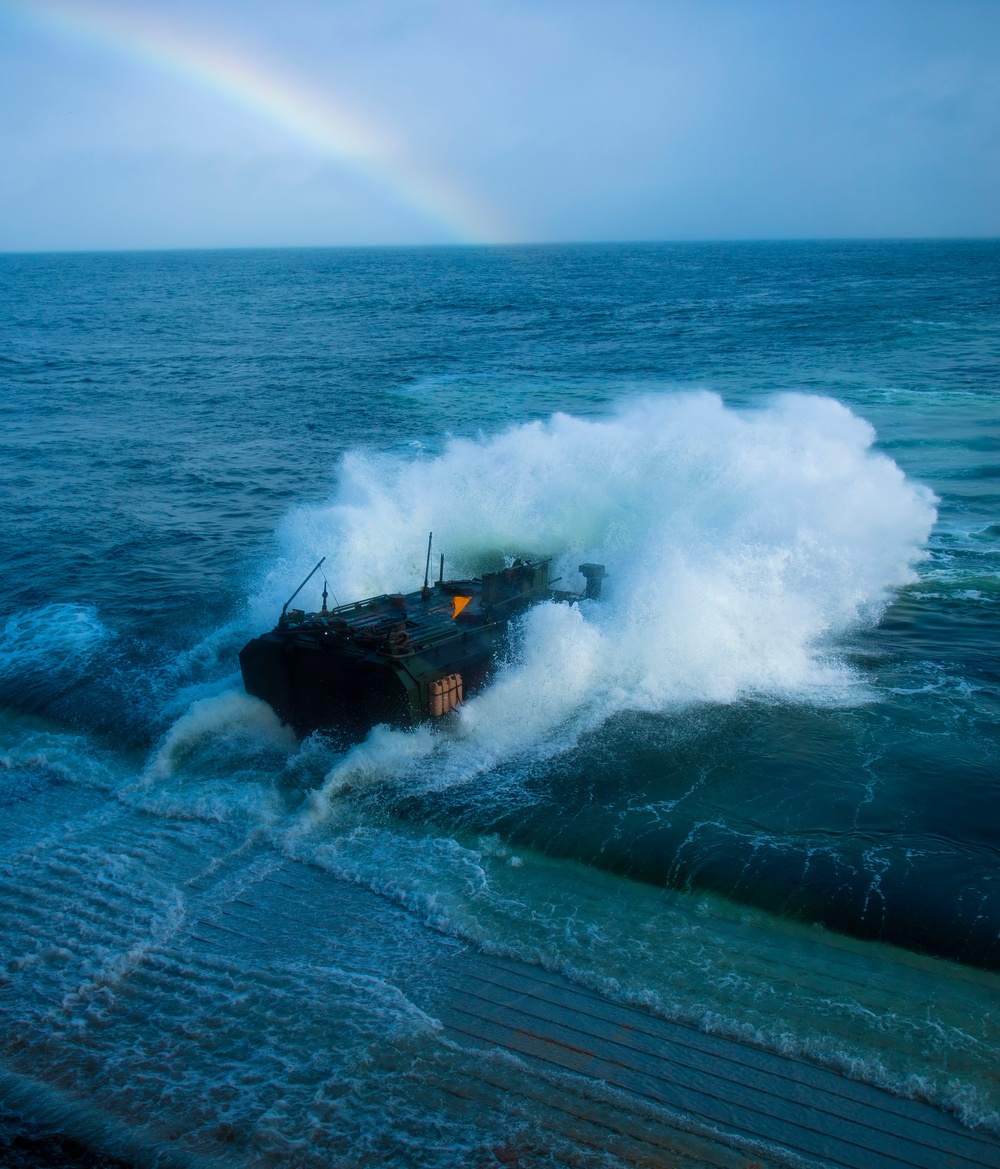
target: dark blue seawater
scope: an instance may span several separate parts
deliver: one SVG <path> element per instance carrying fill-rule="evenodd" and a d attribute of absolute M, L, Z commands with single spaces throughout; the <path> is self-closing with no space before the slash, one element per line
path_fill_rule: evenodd
<path fill-rule="evenodd" d="M 447 932 L 524 955 L 733 1032 L 837 1061 L 904 1092 L 919 1088 L 975 1123 L 996 1123 L 996 1033 L 969 985 L 988 1002 L 1000 954 L 1000 247 L 992 241 L 645 245 L 0 256 L 0 753 L 0 842 L 9 906 L 0 928 L 11 963 L 0 988 L 11 1029 L 0 1062 L 96 1097 L 114 1112 L 139 1039 L 98 1038 L 97 1007 L 55 1028 L 43 1007 L 113 960 L 113 933 L 89 952 L 90 908 L 74 917 L 72 882 L 29 906 L 31 883 L 98 864 L 109 901 L 132 904 L 139 880 L 116 851 L 150 847 L 127 815 L 163 834 L 190 832 L 216 860 L 252 846 L 299 857 L 393 897 Z M 523 627 L 515 654 L 453 732 L 379 732 L 353 751 L 330 738 L 298 743 L 242 695 L 235 656 L 245 639 L 273 623 L 282 600 L 321 554 L 339 599 L 416 584 L 428 528 L 458 569 L 526 551 L 609 563 L 606 608 L 537 613 Z M 835 963 L 801 957 L 820 938 L 839 959 L 919 968 L 937 987 L 868 1002 L 859 976 L 832 990 Z M 165 859 L 137 937 L 185 910 L 187 869 Z M 193 1058 L 174 1106 L 203 1151 L 216 1151 L 218 1115 L 189 1119 L 208 1068 Z M 241 1164 L 271 1163 L 297 1131 L 293 1104 L 271 1130 L 259 1120 Z M 440 1163 L 410 1106 L 386 1120 L 385 1149 L 406 1129 L 415 1162 Z M 46 967 L 38 924 L 59 919 L 58 969 Z M 119 1114 L 135 1125 L 148 1103 L 135 1085 Z M 810 969 L 780 970 L 790 952 Z"/>

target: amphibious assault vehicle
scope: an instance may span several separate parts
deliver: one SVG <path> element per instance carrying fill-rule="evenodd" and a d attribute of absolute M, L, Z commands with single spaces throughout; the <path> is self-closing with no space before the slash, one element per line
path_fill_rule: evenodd
<path fill-rule="evenodd" d="M 361 735 L 378 723 L 409 727 L 447 715 L 487 679 L 496 649 L 511 619 L 529 606 L 543 600 L 599 599 L 605 569 L 601 564 L 582 564 L 579 569 L 587 584 L 582 594 L 555 590 L 549 578 L 550 560 L 516 561 L 509 567 L 471 579 L 444 580 L 444 557 L 437 582 L 429 583 L 430 541 L 423 587 L 411 593 L 385 594 L 328 609 L 328 590 L 324 581 L 322 608 L 316 613 L 288 607 L 325 560 L 321 560 L 284 605 L 276 628 L 248 642 L 238 656 L 246 692 L 267 702 L 284 722 L 302 734 L 329 727 Z"/>

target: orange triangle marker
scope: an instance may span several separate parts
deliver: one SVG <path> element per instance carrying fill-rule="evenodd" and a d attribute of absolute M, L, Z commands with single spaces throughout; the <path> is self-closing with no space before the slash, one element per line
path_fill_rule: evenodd
<path fill-rule="evenodd" d="M 467 596 L 453 596 L 453 610 L 452 619 L 454 620 L 465 608 L 470 602 L 473 597 Z"/>

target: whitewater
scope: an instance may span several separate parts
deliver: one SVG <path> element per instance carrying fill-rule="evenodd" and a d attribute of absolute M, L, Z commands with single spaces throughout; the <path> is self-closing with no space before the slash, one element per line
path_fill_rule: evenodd
<path fill-rule="evenodd" d="M 752 411 L 729 411 L 717 394 L 705 393 L 645 399 L 598 421 L 563 415 L 514 427 L 494 437 L 452 440 L 438 457 L 416 459 L 351 451 L 340 464 L 335 495 L 321 504 L 295 510 L 277 531 L 281 549 L 250 607 L 255 619 L 266 626 L 291 580 L 326 555 L 325 572 L 334 595 L 351 599 L 398 590 L 419 577 L 419 532 L 433 529 L 456 577 L 477 574 L 502 556 L 553 557 L 553 578 L 575 580 L 579 562 L 599 559 L 610 571 L 603 602 L 538 605 L 523 619 L 510 657 L 486 692 L 465 704 L 450 732 L 378 733 L 330 775 L 327 793 L 357 776 L 419 781 L 412 770 L 423 759 L 438 783 L 461 781 L 512 759 L 556 751 L 622 710 L 660 712 L 696 702 L 727 703 L 752 697 L 834 702 L 865 701 L 863 680 L 838 659 L 838 634 L 881 618 L 893 589 L 910 582 L 936 515 L 932 492 L 907 480 L 893 461 L 872 451 L 874 429 L 834 400 L 787 393 Z M 242 707 L 251 721 L 271 716 L 249 699 Z M 215 709 L 237 711 L 225 697 Z"/>

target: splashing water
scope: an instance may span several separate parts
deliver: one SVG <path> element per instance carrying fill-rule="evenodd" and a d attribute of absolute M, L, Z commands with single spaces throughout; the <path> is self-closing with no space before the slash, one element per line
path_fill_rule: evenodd
<path fill-rule="evenodd" d="M 237 742 L 246 747 L 258 744 L 277 744 L 289 750 L 295 749 L 295 738 L 291 730 L 283 726 L 274 711 L 259 699 L 230 691 L 220 695 L 197 700 L 171 727 L 147 768 L 148 780 L 161 780 L 169 777 L 177 766 L 185 762 L 208 740 L 225 748 L 231 742 Z"/>
<path fill-rule="evenodd" d="M 761 410 L 728 409 L 716 394 L 700 393 L 640 400 L 607 419 L 585 420 L 561 414 L 476 441 L 454 440 L 432 461 L 352 453 L 343 462 L 337 491 L 329 502 L 293 512 L 279 534 L 287 552 L 257 597 L 256 608 L 273 610 L 282 582 L 323 553 L 331 553 L 330 583 L 341 599 L 394 589 L 421 572 L 418 534 L 432 527 L 453 572 L 476 572 L 500 554 L 554 555 L 555 576 L 572 579 L 579 560 L 599 560 L 609 567 L 603 602 L 537 605 L 521 621 L 514 651 L 489 689 L 466 704 L 452 731 L 396 742 L 399 736 L 382 731 L 346 758 L 330 776 L 328 793 L 362 778 L 399 776 L 433 755 L 435 782 L 453 781 L 517 756 L 547 754 L 575 741 L 581 732 L 624 710 L 661 711 L 696 702 L 729 703 L 752 696 L 825 702 L 857 699 L 865 690 L 836 655 L 836 638 L 857 624 L 877 622 L 894 589 L 908 582 L 935 519 L 935 498 L 928 489 L 910 482 L 890 459 L 873 450 L 872 427 L 834 400 L 793 394 L 775 397 Z"/>

